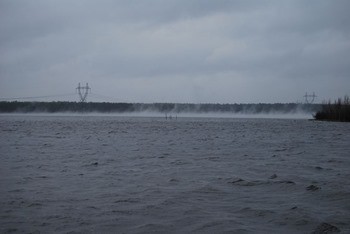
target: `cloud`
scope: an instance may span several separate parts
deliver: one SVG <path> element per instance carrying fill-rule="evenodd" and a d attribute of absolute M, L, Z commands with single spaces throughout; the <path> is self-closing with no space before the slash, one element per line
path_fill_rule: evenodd
<path fill-rule="evenodd" d="M 215 1 L 203 0 L 181 1 L 177 0 L 123 1 L 102 0 L 70 1 L 39 0 L 35 1 L 3 0 L 0 5 L 0 91 L 3 97 L 40 94 L 63 93 L 73 89 L 78 82 L 90 82 L 95 92 L 131 101 L 216 102 L 291 102 L 299 100 L 306 91 L 314 91 L 322 98 L 327 99 L 349 94 L 350 81 L 349 76 L 350 70 L 349 15 L 350 3 L 344 0 L 330 1 L 275 1 Z"/>

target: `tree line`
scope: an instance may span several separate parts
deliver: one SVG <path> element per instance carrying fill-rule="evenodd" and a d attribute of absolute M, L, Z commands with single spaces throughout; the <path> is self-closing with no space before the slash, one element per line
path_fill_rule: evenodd
<path fill-rule="evenodd" d="M 333 102 L 329 101 L 328 102 L 323 104 L 320 110 L 313 117 L 317 120 L 337 121 L 346 122 L 350 122 L 350 101 L 349 96 L 345 96 L 342 100 L 342 98 L 338 98 L 337 100 Z"/>
<path fill-rule="evenodd" d="M 209 104 L 173 103 L 121 103 L 99 102 L 89 102 L 85 103 L 77 102 L 17 102 L 19 101 L 7 102 L 0 102 L 0 113 L 30 113 L 34 112 L 38 113 L 42 112 L 47 113 L 70 112 L 90 112 L 113 113 L 138 112 L 148 111 L 149 112 L 172 113 L 200 113 L 217 112 L 236 113 L 249 114 L 272 113 L 295 113 L 300 112 L 315 113 L 321 109 L 321 105 L 317 104 L 278 103 L 270 104 L 263 103 L 255 104 Z"/>

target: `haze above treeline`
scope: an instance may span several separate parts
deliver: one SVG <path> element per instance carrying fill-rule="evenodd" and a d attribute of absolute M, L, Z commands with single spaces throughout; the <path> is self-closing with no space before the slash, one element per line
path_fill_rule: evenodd
<path fill-rule="evenodd" d="M 304 112 L 305 113 L 314 113 L 321 109 L 321 105 L 319 104 L 280 103 L 268 104 L 269 103 L 249 104 L 203 104 L 181 103 L 126 103 L 96 102 L 60 102 L 21 102 L 16 101 L 12 102 L 0 102 L 0 113 L 39 113 L 78 112 L 90 112 L 113 113 L 138 112 L 149 112 L 172 113 L 207 113 L 211 112 L 226 113 L 256 114 L 283 113 L 287 114 Z"/>

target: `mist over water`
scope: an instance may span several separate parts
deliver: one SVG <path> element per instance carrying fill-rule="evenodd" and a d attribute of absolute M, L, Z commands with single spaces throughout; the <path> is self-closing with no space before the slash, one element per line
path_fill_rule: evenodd
<path fill-rule="evenodd" d="M 99 116 L 99 115 L 103 116 L 103 115 L 107 116 L 109 115 L 113 116 L 128 117 L 149 117 L 162 118 L 166 118 L 170 120 L 176 120 L 182 118 L 224 118 L 245 119 L 249 118 L 262 119 L 266 118 L 269 119 L 313 119 L 313 114 L 304 112 L 296 113 L 277 113 L 255 114 L 234 113 L 216 112 L 199 113 L 193 112 L 179 113 L 175 113 L 169 112 L 171 113 L 149 112 L 130 112 L 128 113 L 122 113 L 116 114 L 118 113 L 109 114 L 93 113 L 87 114 L 94 116 L 94 115 Z"/>
<path fill-rule="evenodd" d="M 191 115 L 165 119 L 164 113 L 154 116 L 147 112 L 152 117 L 107 115 L 97 113 L 83 114 L 58 114 L 0 115 L 0 153 L 1 157 L 0 198 L 0 232 L 5 233 L 70 232 L 87 233 L 299 233 L 327 230 L 350 232 L 350 193 L 349 170 L 350 166 L 348 136 L 350 125 L 346 123 L 315 122 L 304 119 L 252 118 L 227 118 L 223 115 L 200 118 Z"/>
<path fill-rule="evenodd" d="M 248 109 L 237 111 L 201 111 L 200 107 L 193 109 L 192 107 L 188 110 L 184 109 L 170 108 L 161 111 L 156 108 L 142 108 L 132 111 L 125 111 L 121 112 L 115 111 L 104 112 L 98 111 L 66 111 L 50 112 L 46 109 L 37 111 L 25 112 L 19 111 L 7 113 L 6 112 L 0 113 L 3 116 L 19 116 L 23 115 L 30 116 L 99 116 L 132 117 L 149 117 L 173 119 L 184 118 L 260 118 L 283 119 L 312 119 L 315 113 L 317 108 L 311 109 L 296 108 L 284 110 L 273 109 L 269 111 L 262 111 L 257 109 L 253 106 Z"/>

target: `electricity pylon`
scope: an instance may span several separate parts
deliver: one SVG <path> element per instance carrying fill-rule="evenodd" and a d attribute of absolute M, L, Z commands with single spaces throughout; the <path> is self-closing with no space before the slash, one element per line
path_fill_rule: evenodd
<path fill-rule="evenodd" d="M 76 89 L 78 92 L 80 98 L 80 102 L 86 102 L 86 101 L 89 91 L 91 91 L 91 89 L 88 85 L 88 83 L 86 83 L 86 86 L 81 86 L 79 82 L 77 89 L 76 87 Z"/>
<path fill-rule="evenodd" d="M 312 93 L 314 94 L 310 95 L 306 92 L 305 96 L 304 94 L 305 102 L 307 104 L 312 104 L 315 100 L 316 96 L 317 97 L 314 92 Z"/>

